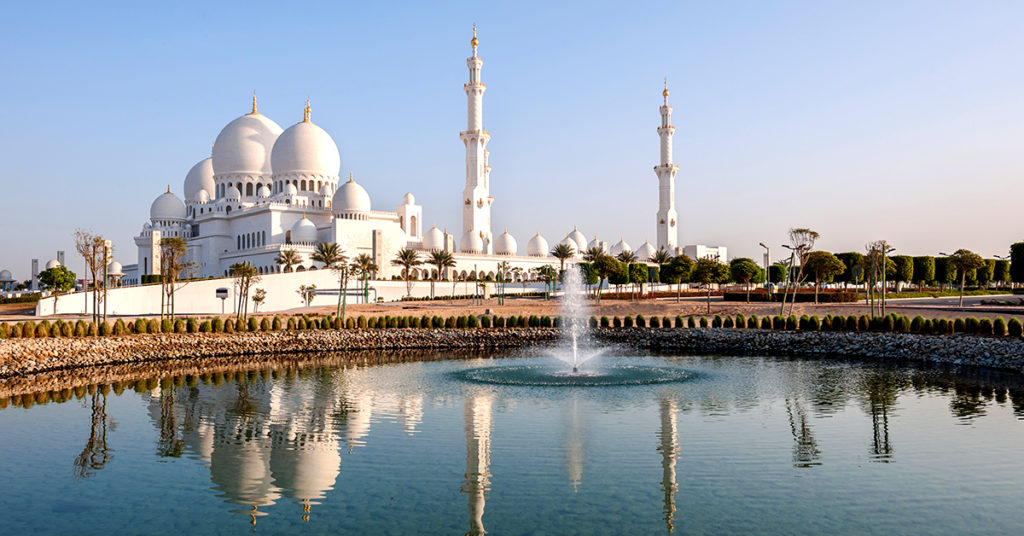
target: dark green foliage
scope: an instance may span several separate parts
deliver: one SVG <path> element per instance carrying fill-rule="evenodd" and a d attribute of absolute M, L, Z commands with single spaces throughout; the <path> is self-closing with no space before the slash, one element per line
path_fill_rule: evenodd
<path fill-rule="evenodd" d="M 445 323 L 443 318 L 435 314 L 431 319 L 431 327 L 437 329 L 441 329 L 445 327 Z"/>
<path fill-rule="evenodd" d="M 223 331 L 225 333 L 235 333 L 235 321 L 232 319 L 228 319 L 224 322 Z"/>
<path fill-rule="evenodd" d="M 662 318 L 661 326 L 665 328 L 671 328 L 673 325 L 673 321 L 670 317 L 666 316 Z"/>
<path fill-rule="evenodd" d="M 275 315 L 273 318 L 271 327 L 273 331 L 278 331 L 282 330 L 283 326 L 282 322 L 280 318 L 280 317 Z"/>
<path fill-rule="evenodd" d="M 820 331 L 822 327 L 822 324 L 819 318 L 815 315 L 810 318 L 809 326 L 809 330 L 814 331 Z"/>
<path fill-rule="evenodd" d="M 977 329 L 976 334 L 990 336 L 994 334 L 993 327 L 993 323 L 991 319 L 987 318 L 983 318 L 979 320 Z"/>
<path fill-rule="evenodd" d="M 781 315 L 777 315 L 772 318 L 772 324 L 771 328 L 775 330 L 781 330 L 785 329 L 786 322 L 784 317 L 780 316 Z"/>
<path fill-rule="evenodd" d="M 297 319 L 293 316 L 289 316 L 286 322 L 286 329 L 289 331 L 293 331 L 297 330 L 298 324 Z M 214 326 L 215 331 L 217 326 Z M 216 318 L 215 321 L 216 323 Z"/>
<path fill-rule="evenodd" d="M 953 333 L 964 333 L 966 330 L 966 324 L 964 318 L 956 318 L 953 324 Z"/>
<path fill-rule="evenodd" d="M 914 271 L 915 265 L 914 258 L 906 255 L 896 255 L 891 257 L 895 264 L 896 268 L 896 273 L 892 280 L 899 281 L 908 283 L 914 280 Z"/>
<path fill-rule="evenodd" d="M 733 328 L 734 326 L 734 322 L 732 317 L 730 316 L 725 316 L 722 320 L 722 327 L 725 328 Z"/>
<path fill-rule="evenodd" d="M 746 327 L 749 329 L 757 329 L 760 325 L 758 317 L 755 315 L 751 315 L 747 320 Z"/>
<path fill-rule="evenodd" d="M 61 324 L 59 323 L 55 323 L 50 326 L 48 333 L 49 337 L 57 338 L 61 336 L 60 328 Z"/>
<path fill-rule="evenodd" d="M 545 315 L 540 317 L 539 323 L 539 327 L 549 328 L 553 326 L 553 322 L 550 316 Z"/>
<path fill-rule="evenodd" d="M 456 316 L 455 324 L 455 328 L 462 329 L 466 328 L 467 322 L 466 317 L 465 315 L 461 315 L 457 317 Z"/>
<path fill-rule="evenodd" d="M 186 329 L 188 333 L 194 333 L 198 332 L 199 326 L 199 322 L 194 317 L 189 317 L 186 321 Z"/>
<path fill-rule="evenodd" d="M 936 266 L 934 257 L 930 256 L 918 256 L 913 258 L 913 282 L 920 284 L 925 284 L 935 280 Z"/>
<path fill-rule="evenodd" d="M 921 315 L 917 315 L 912 319 L 910 326 L 910 332 L 915 333 L 921 333 L 923 328 L 924 319 Z"/>
<path fill-rule="evenodd" d="M 32 321 L 27 321 L 22 324 L 21 337 L 24 338 L 34 338 L 36 331 L 36 324 Z"/>
<path fill-rule="evenodd" d="M 483 315 L 480 319 L 480 327 L 485 328 L 490 328 L 491 326 L 491 317 L 488 315 Z"/>
<path fill-rule="evenodd" d="M 634 323 L 634 318 L 631 316 L 625 316 L 623 320 L 623 323 L 624 327 L 629 328 L 633 327 Z"/>
<path fill-rule="evenodd" d="M 615 316 L 613 318 L 613 327 L 618 328 L 622 327 L 622 322 L 620 318 L 621 317 Z"/>
<path fill-rule="evenodd" d="M 766 316 L 761 319 L 760 325 L 760 329 L 768 330 L 773 329 L 773 320 L 769 317 Z"/>
<path fill-rule="evenodd" d="M 861 315 L 857 320 L 856 327 L 856 331 L 868 331 L 870 326 L 870 320 L 867 315 Z"/>
<path fill-rule="evenodd" d="M 296 326 L 296 330 L 306 330 L 311 329 L 310 322 L 305 315 L 298 318 Z"/>
<path fill-rule="evenodd" d="M 1010 264 L 1010 274 L 1013 282 L 1018 283 L 1024 283 L 1024 242 L 1018 242 L 1010 245 Z"/>
<path fill-rule="evenodd" d="M 897 331 L 902 333 L 906 333 L 910 331 L 911 324 L 911 320 L 906 316 L 904 315 L 899 317 L 899 321 L 897 327 Z"/>
<path fill-rule="evenodd" d="M 224 330 L 224 321 L 221 317 L 217 317 L 213 319 L 212 325 L 212 329 L 214 333 L 222 333 Z"/>
<path fill-rule="evenodd" d="M 259 331 L 259 327 L 260 328 L 258 319 L 255 317 L 249 317 L 248 320 L 248 327 L 247 325 L 248 331 L 252 332 Z"/>
<path fill-rule="evenodd" d="M 187 332 L 186 327 L 185 321 L 182 319 L 176 319 L 174 323 L 174 333 L 182 334 Z"/>
<path fill-rule="evenodd" d="M 605 328 L 610 327 L 610 322 L 608 317 L 606 316 L 601 316 L 600 321 L 600 327 Z"/>
<path fill-rule="evenodd" d="M 426 314 L 421 317 L 420 322 L 420 327 L 423 329 L 427 329 L 432 327 L 433 320 L 431 316 Z"/>
<path fill-rule="evenodd" d="M 173 324 L 169 318 L 163 318 L 160 323 L 160 333 L 169 333 L 173 332 Z"/>
<path fill-rule="evenodd" d="M 687 326 L 689 328 L 694 328 L 698 327 L 697 321 L 695 317 L 691 315 L 691 316 L 688 317 Z"/>
<path fill-rule="evenodd" d="M 996 317 L 992 322 L 992 329 L 993 335 L 1001 337 L 1006 335 L 1007 331 L 1006 321 L 1001 317 Z"/>
<path fill-rule="evenodd" d="M 7 323 L 0 323 L 0 339 L 5 339 L 9 338 L 9 328 Z"/>
<path fill-rule="evenodd" d="M 480 327 L 480 323 L 478 317 L 475 315 L 469 315 L 466 320 L 466 328 L 476 328 Z"/>
<path fill-rule="evenodd" d="M 796 315 L 789 315 L 785 321 L 785 330 L 796 330 L 798 326 L 798 321 Z"/>
<path fill-rule="evenodd" d="M 968 317 L 964 320 L 965 324 L 964 332 L 970 334 L 977 334 L 979 331 L 979 327 L 980 323 L 978 319 L 974 317 Z"/>
<path fill-rule="evenodd" d="M 736 315 L 735 322 L 734 324 L 736 328 L 746 328 L 747 324 L 745 316 L 741 313 Z"/>
<path fill-rule="evenodd" d="M 702 316 L 699 320 L 699 324 L 701 328 L 705 328 L 709 327 L 709 322 L 707 318 Z"/>
<path fill-rule="evenodd" d="M 348 329 L 355 329 L 356 325 L 356 320 L 352 317 L 350 316 L 345 318 L 345 328 Z"/>
<path fill-rule="evenodd" d="M 715 315 L 712 320 L 711 325 L 712 328 L 721 328 L 722 326 L 722 320 L 721 316 L 717 315 Z"/>
<path fill-rule="evenodd" d="M 1024 336 L 1024 324 L 1017 318 L 1015 317 L 1010 319 L 1008 323 L 1008 335 L 1016 337 Z"/>
<path fill-rule="evenodd" d="M 411 327 L 411 325 L 410 318 L 407 316 L 403 316 L 405 317 L 402 317 L 400 322 L 399 327 L 403 329 L 407 329 Z"/>
<path fill-rule="evenodd" d="M 270 331 L 271 329 L 271 322 L 269 318 L 265 317 L 261 320 L 260 325 L 260 330 L 264 332 Z"/>
<path fill-rule="evenodd" d="M 798 320 L 798 328 L 801 330 L 810 330 L 810 317 L 804 313 Z"/>
<path fill-rule="evenodd" d="M 449 316 L 444 319 L 444 323 L 443 327 L 446 329 L 452 329 L 456 327 L 456 321 L 455 317 L 453 317 Z"/>
<path fill-rule="evenodd" d="M 207 320 L 201 323 L 199 327 L 199 332 L 202 333 L 208 333 L 212 332 L 212 326 L 211 321 Z"/>
<path fill-rule="evenodd" d="M 832 324 L 832 315 L 827 315 L 822 318 L 820 323 L 819 330 L 822 331 L 833 331 Z"/>
<path fill-rule="evenodd" d="M 637 316 L 636 314 L 635 325 L 638 327 L 647 327 L 647 324 L 644 315 L 640 314 L 638 314 Z"/>
<path fill-rule="evenodd" d="M 925 319 L 921 324 L 920 333 L 926 335 L 932 334 L 934 330 L 934 325 L 932 319 Z"/>

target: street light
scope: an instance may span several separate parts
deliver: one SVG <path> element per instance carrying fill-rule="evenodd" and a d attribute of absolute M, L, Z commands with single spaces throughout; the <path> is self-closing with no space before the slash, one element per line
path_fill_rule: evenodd
<path fill-rule="evenodd" d="M 769 271 L 770 253 L 770 249 L 763 241 L 758 244 L 765 249 L 764 258 L 764 267 L 766 280 L 765 285 L 766 291 L 767 289 L 770 295 L 769 279 Z"/>
<path fill-rule="evenodd" d="M 796 248 L 782 243 L 781 247 L 791 250 L 791 256 L 789 264 L 786 271 L 786 277 L 787 285 L 785 288 L 782 302 L 782 306 L 780 310 L 780 315 L 784 314 L 786 297 L 788 292 L 789 282 L 791 281 L 792 271 L 795 260 L 795 256 Z M 797 289 L 794 286 L 794 293 L 793 302 L 795 303 Z"/>

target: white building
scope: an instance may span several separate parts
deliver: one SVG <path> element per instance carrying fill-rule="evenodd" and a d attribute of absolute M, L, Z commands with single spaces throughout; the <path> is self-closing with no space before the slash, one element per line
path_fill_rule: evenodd
<path fill-rule="evenodd" d="M 682 248 L 683 254 L 694 260 L 709 258 L 717 260 L 723 263 L 728 263 L 727 248 L 724 246 L 688 245 Z"/>

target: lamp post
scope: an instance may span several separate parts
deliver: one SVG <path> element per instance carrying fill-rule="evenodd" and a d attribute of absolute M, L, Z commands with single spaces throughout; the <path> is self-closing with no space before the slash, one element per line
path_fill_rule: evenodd
<path fill-rule="evenodd" d="M 769 275 L 770 249 L 763 241 L 758 244 L 766 250 L 763 257 L 764 261 L 764 267 L 766 280 L 765 283 L 765 287 L 768 291 L 770 296 Z"/>
<path fill-rule="evenodd" d="M 1003 256 L 997 255 L 993 255 L 994 258 L 1007 261 L 1011 259 L 1010 255 Z M 1000 281 L 1000 288 L 1002 288 L 1002 281 Z M 1011 284 L 1011 288 L 1013 288 L 1012 285 L 1012 281 Z"/>
<path fill-rule="evenodd" d="M 791 251 L 791 258 L 786 270 L 786 277 L 785 277 L 787 284 L 785 288 L 780 311 L 780 315 L 784 314 L 786 298 L 788 291 L 789 283 L 791 280 L 791 273 L 795 259 L 796 248 L 784 244 L 780 246 Z M 794 288 L 794 294 L 793 301 L 795 304 L 796 294 L 796 288 Z"/>

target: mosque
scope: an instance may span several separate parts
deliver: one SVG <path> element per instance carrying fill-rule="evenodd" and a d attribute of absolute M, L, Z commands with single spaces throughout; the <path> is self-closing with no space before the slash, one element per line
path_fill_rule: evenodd
<path fill-rule="evenodd" d="M 138 249 L 137 264 L 123 266 L 122 284 L 140 284 L 142 275 L 160 273 L 160 240 L 169 237 L 182 237 L 187 245 L 187 257 L 197 268 L 196 277 L 224 277 L 233 263 L 246 261 L 263 274 L 285 271 L 275 261 L 281 251 L 294 250 L 301 260 L 295 271 L 317 269 L 311 258 L 317 243 L 336 242 L 349 258 L 368 253 L 379 268 L 376 279 L 389 279 L 401 272 L 389 262 L 401 248 L 419 250 L 422 260 L 433 250 L 451 251 L 456 264 L 451 273 L 439 273 L 427 264 L 413 274 L 414 278 L 471 279 L 495 275 L 501 262 L 522 268 L 516 279 L 531 278 L 530 269 L 559 262 L 549 255 L 550 243 L 538 232 L 528 239 L 524 253 L 516 239 L 506 231 L 495 236 L 490 212 L 496 199 L 490 194 L 489 133 L 483 126 L 483 96 L 487 88 L 481 78 L 482 59 L 477 53 L 478 41 L 474 27 L 471 56 L 467 60 L 469 79 L 463 86 L 467 97 L 467 129 L 459 134 L 466 151 L 466 178 L 460 201 L 463 207 L 462 230 L 457 237 L 435 226 L 424 230 L 424 213 L 411 191 L 405 194 L 393 211 L 374 210 L 369 193 L 351 173 L 345 180 L 339 177 L 341 162 L 340 151 L 331 136 L 314 122 L 308 100 L 301 121 L 284 129 L 258 111 L 255 95 L 250 112 L 229 122 L 216 137 L 211 155 L 190 168 L 183 183 L 184 201 L 169 188 L 151 204 L 150 219 L 134 239 Z M 666 84 L 659 128 L 662 161 L 654 168 L 659 180 L 659 209 L 657 213 L 657 246 L 674 254 L 683 251 L 677 245 L 678 223 L 674 197 L 676 166 L 672 162 L 672 124 Z M 568 245 L 580 256 L 591 247 L 599 247 L 613 255 L 634 250 L 623 239 L 611 246 L 574 228 L 559 243 Z M 655 254 L 655 246 L 646 242 L 635 251 L 640 262 Z"/>

